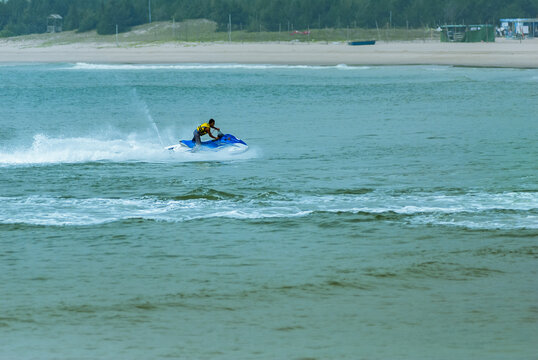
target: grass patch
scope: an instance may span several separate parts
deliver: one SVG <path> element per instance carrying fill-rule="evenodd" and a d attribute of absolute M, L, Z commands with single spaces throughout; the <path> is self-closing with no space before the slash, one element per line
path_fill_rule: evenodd
<path fill-rule="evenodd" d="M 50 34 L 35 34 L 5 38 L 6 41 L 26 41 L 36 43 L 40 46 L 49 46 L 82 43 L 95 43 L 104 45 L 133 46 L 155 43 L 165 43 L 176 42 L 185 43 L 208 42 L 229 42 L 229 32 L 217 31 L 217 24 L 209 20 L 199 19 L 180 22 L 156 22 L 133 27 L 130 31 L 112 35 L 99 35 L 94 31 L 79 33 L 72 31 Z M 439 34 L 431 29 L 407 29 L 396 28 L 372 29 L 350 28 L 337 29 L 328 28 L 324 29 L 302 29 L 299 33 L 284 31 L 263 31 L 253 32 L 242 30 L 231 31 L 231 42 L 341 42 L 366 40 L 389 41 L 414 41 L 439 40 Z"/>

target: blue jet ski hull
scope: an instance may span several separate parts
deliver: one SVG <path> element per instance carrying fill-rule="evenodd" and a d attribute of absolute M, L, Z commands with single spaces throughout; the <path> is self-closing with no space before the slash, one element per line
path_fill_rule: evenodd
<path fill-rule="evenodd" d="M 217 140 L 205 141 L 201 142 L 202 149 L 209 149 L 216 150 L 221 148 L 230 147 L 239 147 L 246 148 L 248 147 L 246 143 L 240 139 L 231 134 L 225 134 Z M 189 140 L 181 140 L 179 144 L 180 145 L 185 148 L 194 149 L 196 145 L 195 141 Z M 178 146 L 174 145 L 166 148 L 166 149 L 171 150 L 176 150 Z"/>
<path fill-rule="evenodd" d="M 201 142 L 201 146 L 204 147 L 214 149 L 227 146 L 238 144 L 247 145 L 245 142 L 240 139 L 238 139 L 234 136 L 230 134 L 225 134 L 217 140 L 214 140 Z M 190 148 L 195 148 L 196 144 L 193 140 L 180 140 L 180 144 L 184 145 Z"/>

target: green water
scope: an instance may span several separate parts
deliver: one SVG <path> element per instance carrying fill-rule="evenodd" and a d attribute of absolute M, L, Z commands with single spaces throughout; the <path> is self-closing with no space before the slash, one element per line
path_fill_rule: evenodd
<path fill-rule="evenodd" d="M 534 359 L 537 334 L 538 142 L 538 70 L 431 67 L 314 67 L 222 65 L 16 65 L 0 66 L 0 97 L 3 124 L 0 142 L 0 359 L 428 359 Z M 191 137 L 194 127 L 212 117 L 223 131 L 236 135 L 250 145 L 247 152 L 210 151 L 169 153 L 163 147 Z"/>

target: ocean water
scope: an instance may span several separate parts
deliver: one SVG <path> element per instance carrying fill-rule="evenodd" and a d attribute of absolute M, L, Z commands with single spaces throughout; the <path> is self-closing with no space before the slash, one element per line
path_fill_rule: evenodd
<path fill-rule="evenodd" d="M 28 65 L 0 65 L 0 359 L 536 359 L 538 335 L 538 69 L 525 70 L 427 66 L 391 67 L 219 65 L 114 65 L 80 64 Z M 192 137 L 194 127 L 214 117 L 218 127 L 248 142 L 249 150 L 243 153 L 205 151 L 170 153 L 162 148 Z"/>

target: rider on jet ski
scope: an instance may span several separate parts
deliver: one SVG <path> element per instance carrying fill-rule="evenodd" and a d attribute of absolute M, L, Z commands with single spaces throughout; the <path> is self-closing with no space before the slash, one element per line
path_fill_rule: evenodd
<path fill-rule="evenodd" d="M 216 137 L 211 133 L 210 129 L 212 128 L 219 131 L 219 133 L 220 133 L 220 129 L 214 126 L 215 125 L 215 121 L 214 119 L 210 119 L 208 123 L 203 123 L 195 129 L 193 133 L 194 137 L 193 137 L 192 141 L 196 143 L 197 146 L 201 146 L 201 142 L 200 137 L 207 134 L 212 138 L 216 140 L 218 140 L 221 134 Z"/>

